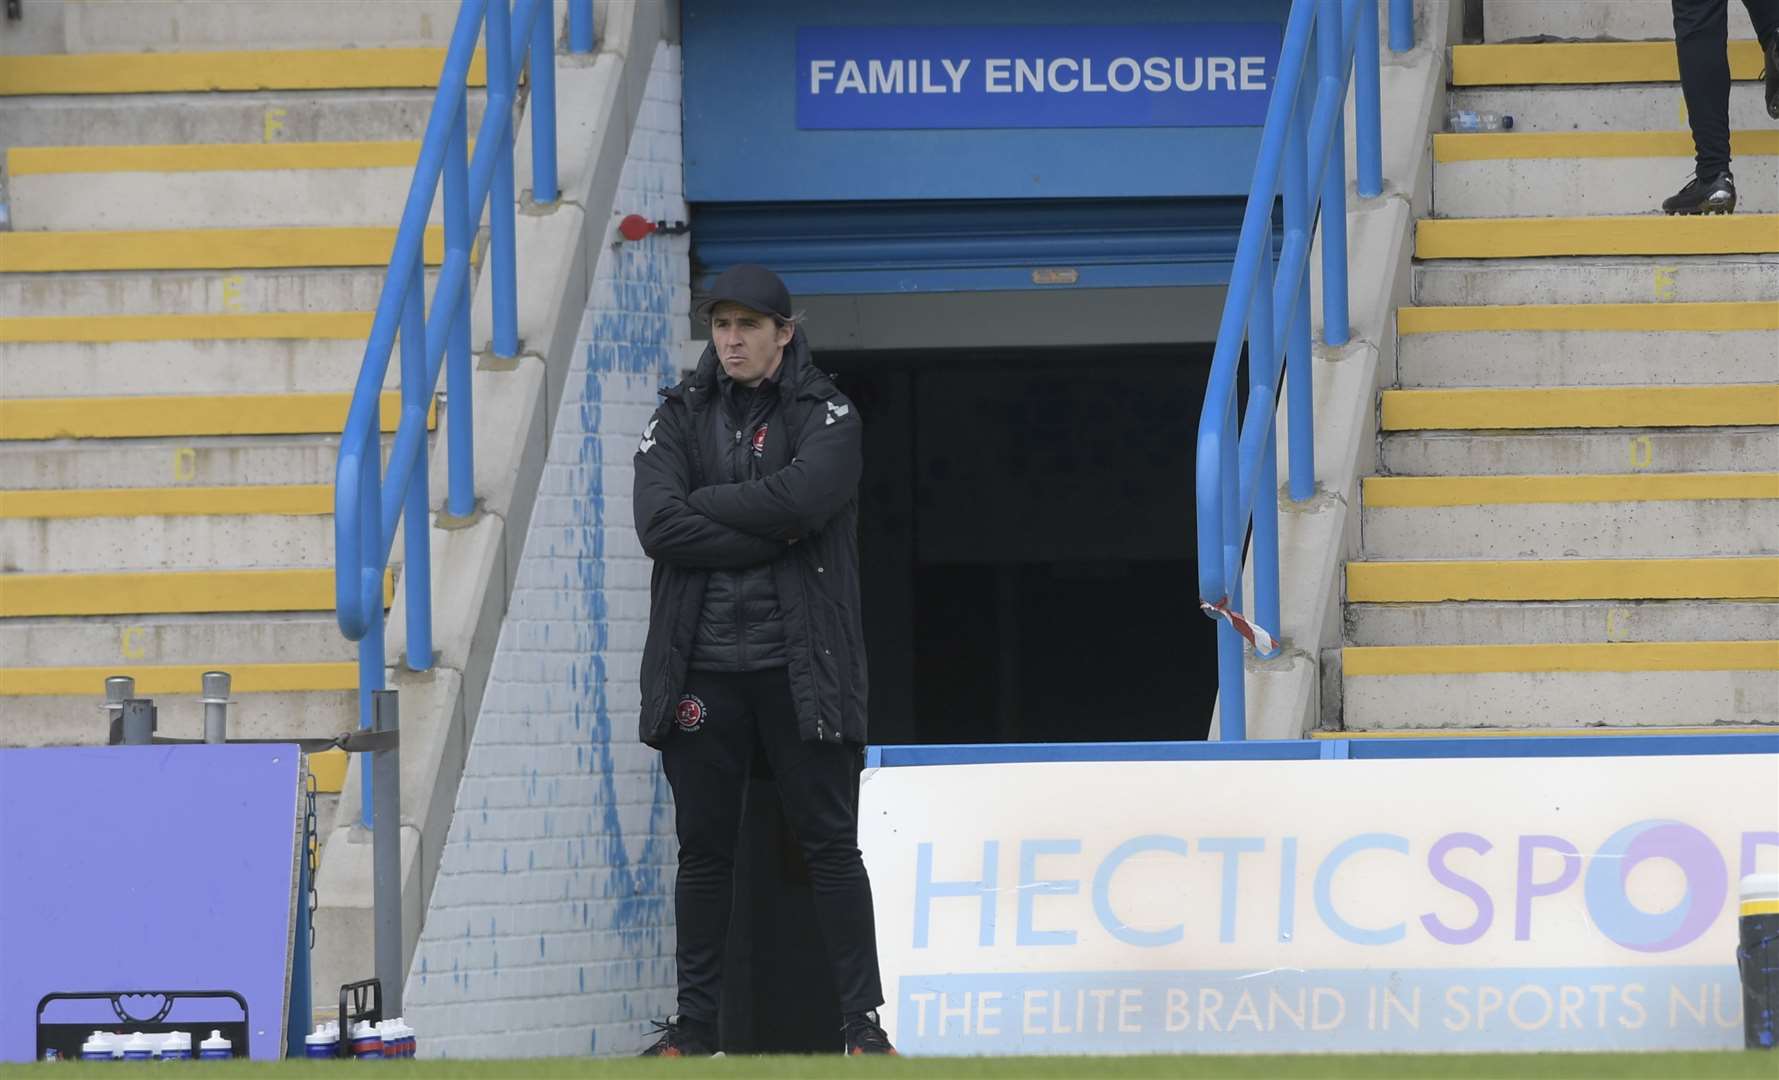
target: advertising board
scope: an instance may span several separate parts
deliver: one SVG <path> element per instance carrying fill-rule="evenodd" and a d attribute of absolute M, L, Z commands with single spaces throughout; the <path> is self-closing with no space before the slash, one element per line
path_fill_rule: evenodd
<path fill-rule="evenodd" d="M 1728 1048 L 1741 1045 L 1735 901 L 1739 876 L 1779 869 L 1779 758 L 1748 756 L 1529 759 L 1087 762 L 897 767 L 870 771 L 862 788 L 861 843 L 873 884 L 886 995 L 885 1024 L 907 1054 L 971 1054 Z"/>

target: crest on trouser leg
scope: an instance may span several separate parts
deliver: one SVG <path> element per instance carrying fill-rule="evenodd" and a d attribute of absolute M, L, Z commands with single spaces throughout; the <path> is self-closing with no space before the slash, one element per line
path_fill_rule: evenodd
<path fill-rule="evenodd" d="M 694 733 L 701 729 L 707 715 L 706 706 L 699 697 L 687 693 L 676 706 L 675 722 L 677 727 L 681 732 Z"/>

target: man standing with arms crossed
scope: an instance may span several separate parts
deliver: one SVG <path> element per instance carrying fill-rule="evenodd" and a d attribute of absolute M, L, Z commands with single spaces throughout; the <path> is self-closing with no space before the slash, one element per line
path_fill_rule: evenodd
<path fill-rule="evenodd" d="M 642 663 L 640 737 L 661 754 L 674 799 L 680 852 L 675 892 L 679 1014 L 657 1024 L 661 1035 L 644 1056 L 700 1056 L 716 1052 L 723 952 L 730 917 L 734 861 L 747 777 L 757 751 L 769 764 L 809 869 L 817 915 L 840 1000 L 847 1054 L 895 1053 L 874 1012 L 882 1002 L 871 892 L 857 842 L 857 778 L 866 731 L 866 668 L 859 599 L 856 490 L 862 468 L 862 424 L 855 408 L 814 365 L 782 280 L 763 267 L 742 264 L 720 274 L 706 299 L 712 338 L 693 376 L 663 394 L 635 455 L 634 513 L 641 546 L 653 560 L 650 624 Z"/>

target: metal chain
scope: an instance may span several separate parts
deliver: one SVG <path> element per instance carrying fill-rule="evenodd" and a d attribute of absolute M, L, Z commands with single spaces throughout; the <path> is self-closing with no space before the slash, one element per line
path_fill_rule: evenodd
<path fill-rule="evenodd" d="M 312 952 L 315 945 L 315 915 L 318 905 L 318 896 L 316 882 L 319 866 L 318 812 L 316 806 L 318 787 L 317 778 L 313 772 L 305 770 L 306 806 L 304 817 L 304 837 L 305 857 L 308 861 L 308 893 L 309 947 Z"/>

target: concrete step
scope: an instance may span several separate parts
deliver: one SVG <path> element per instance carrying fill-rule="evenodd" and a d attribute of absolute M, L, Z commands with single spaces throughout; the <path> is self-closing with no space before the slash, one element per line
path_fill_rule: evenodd
<path fill-rule="evenodd" d="M 0 441 L 83 439 L 158 438 L 185 436 L 336 434 L 343 430 L 352 397 L 347 393 L 176 395 L 16 399 L 0 399 Z M 395 431 L 400 415 L 399 394 L 384 392 L 381 403 L 381 427 L 384 432 Z M 436 428 L 436 404 L 429 414 L 429 430 Z"/>
<path fill-rule="evenodd" d="M 184 485 L 171 487 L 37 491 L 0 490 L 0 520 L 17 519 L 59 520 L 145 516 L 234 516 L 260 514 L 308 516 L 328 514 L 334 502 L 331 484 L 235 486 Z"/>
<path fill-rule="evenodd" d="M 43 574 L 5 573 L 0 591 L 0 619 L 58 617 L 289 612 L 329 612 L 335 610 L 334 577 L 332 568 L 242 569 L 215 569 L 196 571 Z M 393 600 L 394 568 L 385 578 L 385 605 Z"/>
<path fill-rule="evenodd" d="M 226 93 L 84 95 L 75 97 L 0 98 L 0 149 L 22 147 L 336 142 L 354 140 L 417 140 L 423 135 L 436 88 L 399 90 L 285 91 Z M 468 122 L 472 134 L 481 122 L 486 92 L 475 89 L 468 94 Z"/>
<path fill-rule="evenodd" d="M 251 268 L 387 267 L 398 229 L 391 227 L 220 228 L 148 230 L 28 232 L 0 233 L 0 274 L 114 271 L 203 270 L 234 271 Z M 428 227 L 423 240 L 423 262 L 438 266 L 443 256 L 443 227 Z"/>
<path fill-rule="evenodd" d="M 1744 255 L 1740 256 L 1688 256 L 1446 260 L 1416 264 L 1414 271 L 1416 303 L 1427 305 L 1519 305 L 1757 301 L 1779 304 L 1779 255 Z"/>
<path fill-rule="evenodd" d="M 214 565 L 241 565 L 248 560 L 261 567 L 329 566 L 333 558 L 333 496 L 331 484 L 248 487 L 196 487 L 0 492 L 0 565 L 25 574 L 201 568 Z"/>
<path fill-rule="evenodd" d="M 270 692 L 238 695 L 229 713 L 228 732 L 231 738 L 249 739 L 300 738 L 328 738 L 357 728 L 357 690 L 318 692 Z M 0 696 L 0 745 L 17 746 L 68 745 L 103 745 L 107 742 L 108 724 L 102 696 Z M 203 706 L 196 696 L 179 695 L 156 699 L 159 735 L 177 738 L 201 738 L 203 734 Z"/>
<path fill-rule="evenodd" d="M 1675 559 L 1609 559 L 1348 561 L 1346 568 L 1346 597 L 1349 604 L 1423 604 L 1464 601 L 1727 600 L 1779 601 L 1779 558 L 1758 556 Z"/>
<path fill-rule="evenodd" d="M 1671 0 L 1489 0 L 1483 5 L 1484 41 L 1490 43 L 1542 37 L 1581 40 L 1618 40 L 1673 39 L 1674 31 Z M 1755 35 L 1747 11 L 1740 3 L 1729 3 L 1729 33 L 1733 38 L 1750 39 Z"/>
<path fill-rule="evenodd" d="M 1584 85 L 1635 83 L 1678 83 L 1678 68 L 1675 48 L 1671 40 L 1644 42 L 1455 45 L 1450 50 L 1450 84 L 1454 87 Z M 1759 80 L 1765 65 L 1758 43 L 1752 40 L 1731 40 L 1728 51 L 1732 80 Z"/>
<path fill-rule="evenodd" d="M 303 614 L 254 612 L 249 614 L 155 615 L 118 620 L 106 617 L 14 619 L 0 621 L 0 657 L 9 666 L 35 668 L 72 664 L 97 665 L 198 665 L 208 669 L 230 670 L 237 665 L 281 663 L 300 656 L 311 662 L 348 662 L 356 658 L 356 645 L 343 637 L 331 613 Z"/>
<path fill-rule="evenodd" d="M 344 8 L 335 0 L 232 0 L 226 5 L 210 0 L 31 0 L 27 20 L 52 24 L 60 30 L 58 46 L 43 51 L 78 53 L 94 52 L 193 51 L 250 47 L 312 48 L 443 45 L 448 42 L 457 14 L 457 0 L 376 0 Z"/>
<path fill-rule="evenodd" d="M 1684 132 L 1436 134 L 1432 207 L 1436 216 L 1453 218 L 1562 217 L 1574 214 L 1619 215 L 1652 212 L 1692 178 L 1693 148 L 1690 136 Z M 1737 213 L 1773 213 L 1779 210 L 1779 130 L 1746 130 L 1733 133 L 1732 147 L 1738 194 Z"/>
<path fill-rule="evenodd" d="M 1687 131 L 1687 113 L 1677 84 L 1608 84 L 1591 86 L 1535 87 L 1463 87 L 1450 91 L 1448 107 L 1513 116 L 1516 133 L 1587 131 L 1622 132 L 1645 131 Z M 1772 122 L 1765 112 L 1763 88 L 1759 82 L 1732 83 L 1729 116 L 1733 130 L 1758 129 Z"/>
<path fill-rule="evenodd" d="M 151 488 L 171 483 L 204 485 L 297 484 L 328 484 L 334 481 L 339 441 L 336 435 L 217 437 L 121 440 L 60 441 L 53 443 L 0 442 L 0 474 L 12 490 L 119 488 Z"/>
<path fill-rule="evenodd" d="M 0 343 L 0 379 L 11 399 L 52 398 L 94 387 L 119 395 L 148 394 L 173 389 L 199 394 L 258 394 L 351 389 L 363 364 L 363 340 L 216 340 L 192 341 L 137 341 L 98 343 Z M 395 386 L 399 366 L 392 362 L 385 384 Z"/>
<path fill-rule="evenodd" d="M 219 271 L 0 273 L 0 311 L 43 317 L 79 317 L 214 313 L 229 314 L 362 311 L 375 309 L 385 276 L 386 263 L 379 266 L 319 269 L 298 268 L 232 269 Z M 426 276 L 429 301 L 437 280 L 437 269 L 429 269 Z"/>
<path fill-rule="evenodd" d="M 1384 473 L 1405 476 L 1524 475 L 1537 473 L 1563 475 L 1640 471 L 1651 473 L 1722 472 L 1744 470 L 1779 471 L 1779 427 L 1759 428 L 1633 429 L 1522 433 L 1427 431 L 1389 433 L 1381 441 L 1381 468 Z"/>
<path fill-rule="evenodd" d="M 273 143 L 182 146 L 96 146 L 21 148 L 6 153 L 14 230 L 63 230 L 238 228 L 273 226 L 385 226 L 400 221 L 419 150 L 418 142 Z M 435 197 L 431 221 L 442 221 L 442 197 Z"/>
<path fill-rule="evenodd" d="M 1779 724 L 1779 640 L 1741 642 L 1707 641 L 1630 644 L 1409 646 L 1403 647 L 1347 647 L 1342 654 L 1342 714 L 1345 727 L 1358 730 L 1420 730 L 1454 728 L 1565 728 L 1588 725 L 1629 728 L 1739 724 Z"/>
<path fill-rule="evenodd" d="M 1659 215 L 1631 216 L 1458 219 L 1422 219 L 1416 225 L 1415 252 L 1418 259 L 1467 259 L 1599 256 L 1655 256 L 1779 254 L 1779 214 L 1747 214 L 1685 217 Z"/>
<path fill-rule="evenodd" d="M 1381 395 L 1380 427 L 1383 432 L 1441 430 L 1485 431 L 1490 430 L 1735 427 L 1779 425 L 1779 383 L 1735 385 L 1650 387 L 1566 387 L 1487 389 L 1425 389 L 1385 390 Z"/>
<path fill-rule="evenodd" d="M 1684 601 L 1593 602 L 1490 602 L 1411 604 L 1348 604 L 1345 610 L 1345 640 L 1352 645 L 1439 645 L 1578 644 L 1608 642 L 1665 642 L 1699 640 L 1779 640 L 1779 604 L 1768 601 Z"/>
<path fill-rule="evenodd" d="M 1544 386 L 1751 383 L 1779 376 L 1775 345 L 1779 337 L 1779 302 L 1414 307 L 1398 309 L 1398 383 L 1403 386 Z"/>
<path fill-rule="evenodd" d="M 152 516 L 63 519 L 0 519 L 0 566 L 26 573 L 180 570 L 245 563 L 266 567 L 332 567 L 334 556 L 333 517 L 253 516 Z"/>
<path fill-rule="evenodd" d="M 1779 474 L 1720 473 L 1574 476 L 1441 477 L 1366 477 L 1362 484 L 1362 549 L 1370 559 L 1675 558 L 1779 553 Z"/>
<path fill-rule="evenodd" d="M 0 68 L 0 97 L 104 94 L 411 89 L 436 89 L 446 53 L 440 47 L 297 49 L 157 53 L 127 52 L 11 56 Z M 479 48 L 471 62 L 467 83 L 472 86 L 485 86 L 484 54 Z"/>
<path fill-rule="evenodd" d="M 201 675 L 212 667 L 205 664 L 154 664 L 127 662 L 79 666 L 15 666 L 0 669 L 0 696 L 23 697 L 88 696 L 104 699 L 104 681 L 111 676 L 131 676 L 138 697 L 202 696 Z M 349 660 L 321 662 L 295 662 L 237 663 L 231 667 L 231 694 L 356 690 L 358 664 Z"/>

